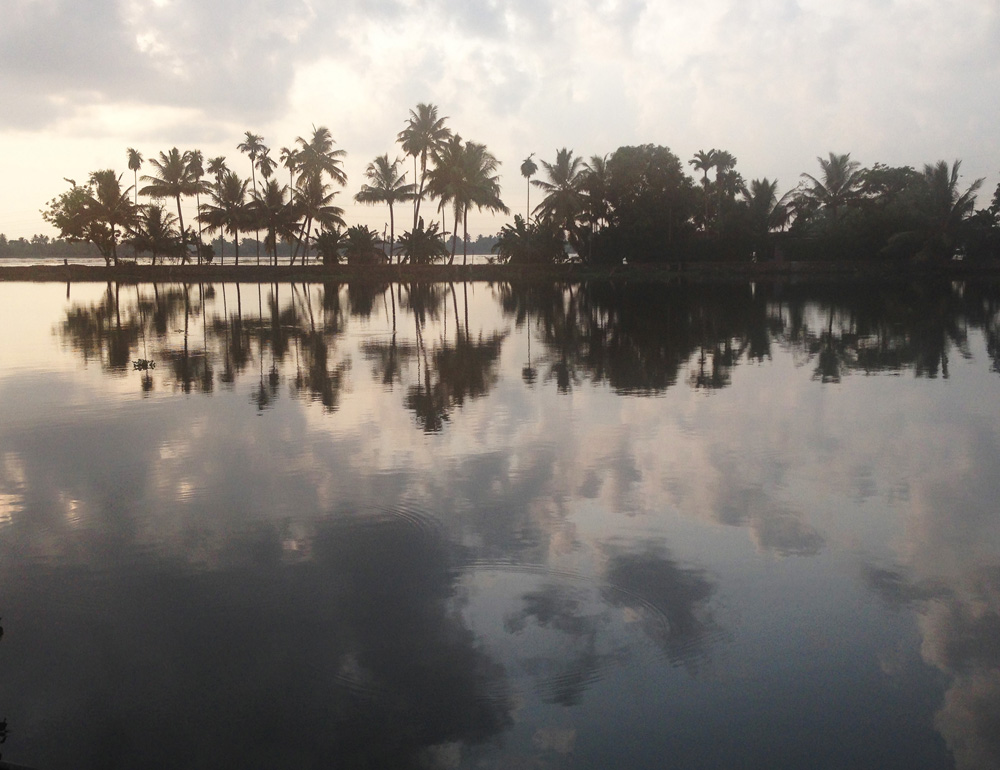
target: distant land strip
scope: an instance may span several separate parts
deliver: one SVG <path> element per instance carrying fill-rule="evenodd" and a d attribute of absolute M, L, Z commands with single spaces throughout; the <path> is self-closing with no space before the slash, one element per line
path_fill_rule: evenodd
<path fill-rule="evenodd" d="M 138 265 L 100 266 L 75 264 L 57 265 L 0 266 L 0 281 L 51 282 L 233 282 L 246 283 L 301 282 L 434 283 L 443 282 L 578 281 L 601 280 L 657 281 L 684 279 L 699 280 L 729 279 L 746 280 L 777 278 L 903 278 L 929 276 L 957 278 L 1000 275 L 1000 262 L 939 262 L 915 263 L 911 260 L 891 261 L 838 261 L 816 262 L 680 262 L 622 265 L 612 267 L 577 264 L 549 265 L 375 265 L 355 266 L 345 265 L 269 266 L 247 265 Z"/>

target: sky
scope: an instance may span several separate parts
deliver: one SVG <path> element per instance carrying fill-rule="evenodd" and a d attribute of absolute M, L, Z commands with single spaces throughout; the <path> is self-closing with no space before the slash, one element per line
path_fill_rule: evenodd
<path fill-rule="evenodd" d="M 262 135 L 274 155 L 316 126 L 327 126 L 345 156 L 348 183 L 337 199 L 348 221 L 382 229 L 389 211 L 353 203 L 366 167 L 378 154 L 404 155 L 395 139 L 418 102 L 437 105 L 448 126 L 464 138 L 484 143 L 499 160 L 503 198 L 514 214 L 525 212 L 527 189 L 518 167 L 528 154 L 551 162 L 563 146 L 586 158 L 611 153 L 619 146 L 651 143 L 668 147 L 686 162 L 699 150 L 724 149 L 736 156 L 744 179 L 778 178 L 779 194 L 797 185 L 803 172 L 818 173 L 817 156 L 846 152 L 862 164 L 911 165 L 962 159 L 962 186 L 985 177 L 978 205 L 987 206 L 1000 178 L 1000 6 L 995 0 L 838 0 L 390 0 L 28 0 L 2 0 L 0 31 L 0 231 L 10 238 L 53 232 L 38 211 L 67 187 L 64 177 L 83 181 L 94 169 L 115 168 L 131 183 L 125 148 L 134 147 L 148 159 L 175 146 L 227 157 L 230 167 L 249 177 L 249 160 L 236 149 L 248 130 Z M 471 212 L 470 234 L 495 232 L 506 219 Z"/>

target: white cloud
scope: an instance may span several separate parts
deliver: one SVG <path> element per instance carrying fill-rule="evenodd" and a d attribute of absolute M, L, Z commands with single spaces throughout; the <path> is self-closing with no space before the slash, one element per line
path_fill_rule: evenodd
<path fill-rule="evenodd" d="M 416 2 L 409 0 L 318 2 L 311 0 L 97 0 L 87 5 L 60 0 L 15 0 L 0 30 L 0 85 L 6 108 L 0 114 L 0 175 L 20 182 L 0 190 L 0 230 L 15 236 L 45 229 L 35 211 L 57 192 L 53 180 L 91 171 L 72 150 L 86 137 L 90 152 L 122 163 L 125 147 L 146 144 L 147 155 L 178 144 L 232 156 L 244 129 L 263 133 L 275 148 L 288 144 L 312 124 L 327 124 L 348 154 L 349 196 L 370 158 L 389 150 L 411 107 L 420 101 L 436 103 L 458 133 L 487 143 L 501 161 L 508 206 L 518 211 L 525 203 L 516 164 L 531 151 L 545 158 L 564 145 L 585 156 L 608 153 L 621 145 L 651 142 L 668 146 L 683 158 L 712 146 L 731 150 L 746 178 L 769 176 L 788 189 L 828 151 L 850 151 L 858 161 L 914 165 L 963 157 L 966 177 L 987 176 L 986 191 L 993 191 L 1000 166 L 1000 103 L 985 96 L 1000 90 L 1000 10 L 992 0 L 972 0 L 959 6 L 926 1 L 825 3 L 812 0 L 711 0 L 697 5 L 679 0 L 654 4 L 637 0 L 497 0 Z M 18 157 L 44 137 L 48 151 L 35 156 L 27 175 Z M 497 227 L 484 216 L 471 222 L 474 231 Z M 366 208 L 358 217 L 384 218 L 384 213 Z"/>

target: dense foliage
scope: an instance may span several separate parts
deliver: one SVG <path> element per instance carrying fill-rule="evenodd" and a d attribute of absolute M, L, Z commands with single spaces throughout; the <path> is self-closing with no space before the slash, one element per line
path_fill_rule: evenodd
<path fill-rule="evenodd" d="M 923 261 L 1000 258 L 1000 187 L 987 208 L 975 208 L 982 179 L 960 185 L 960 161 L 926 164 L 922 170 L 878 164 L 865 168 L 848 154 L 819 156 L 817 173 L 802 173 L 800 183 L 779 197 L 778 180 L 742 178 L 735 155 L 720 149 L 702 150 L 686 163 L 665 146 L 621 146 L 611 154 L 584 159 L 567 148 L 558 149 L 552 162 L 529 155 L 520 166 L 530 198 L 532 186 L 542 194 L 541 201 L 479 245 L 496 253 L 498 262 L 556 263 L 570 258 L 593 264 L 704 260 L 905 259 Z M 109 263 L 117 261 L 123 244 L 128 254 L 201 261 L 214 258 L 205 236 L 221 236 L 219 259 L 224 262 L 228 236 L 239 264 L 241 234 L 254 234 L 249 241 L 260 265 L 261 250 L 272 265 L 284 254 L 291 264 L 314 256 L 326 262 L 454 262 L 461 244 L 464 265 L 469 252 L 468 215 L 471 208 L 509 214 L 501 196 L 499 162 L 486 146 L 453 133 L 434 105 L 418 104 L 396 139 L 413 162 L 413 181 L 407 181 L 404 159 L 385 153 L 368 164 L 363 185 L 353 198 L 361 203 L 388 206 L 389 218 L 385 234 L 358 226 L 348 228 L 335 198 L 348 180 L 342 168 L 344 151 L 336 148 L 329 129 L 320 126 L 279 153 L 281 164 L 288 172 L 287 185 L 273 176 L 278 167 L 262 137 L 248 131 L 237 149 L 249 159 L 251 175 L 245 179 L 221 157 L 204 160 L 200 151 L 169 150 L 148 161 L 154 173 L 139 177 L 143 156 L 129 147 L 126 159 L 135 184 L 126 190 L 113 169 L 98 170 L 51 201 L 42 215 L 67 242 L 89 242 Z M 412 225 L 396 238 L 396 206 L 412 205 Z M 181 202 L 184 197 L 195 197 L 195 226 L 185 227 Z M 429 199 L 439 220 L 425 224 L 420 205 Z M 175 217 L 160 201 L 176 205 Z"/>

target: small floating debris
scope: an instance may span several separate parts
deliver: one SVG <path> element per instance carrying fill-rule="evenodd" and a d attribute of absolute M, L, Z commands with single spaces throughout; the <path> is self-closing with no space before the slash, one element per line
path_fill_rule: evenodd
<path fill-rule="evenodd" d="M 146 359 L 138 359 L 133 361 L 133 369 L 139 371 L 147 371 L 155 368 L 155 361 Z"/>

